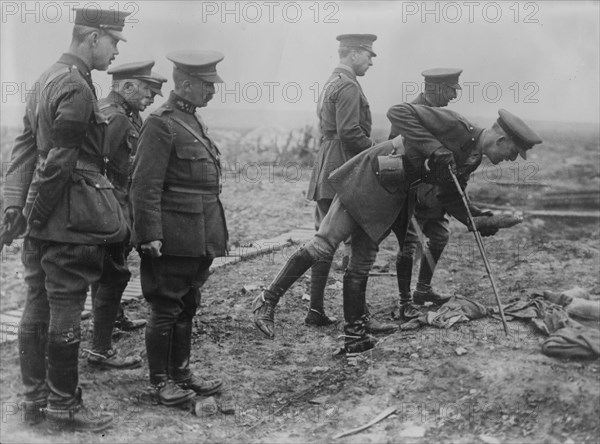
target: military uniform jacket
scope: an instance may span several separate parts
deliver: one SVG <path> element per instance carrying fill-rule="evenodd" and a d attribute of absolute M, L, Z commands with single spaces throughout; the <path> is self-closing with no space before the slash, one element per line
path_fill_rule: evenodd
<path fill-rule="evenodd" d="M 107 135 L 107 141 L 108 151 L 106 167 L 106 174 L 114 187 L 114 192 L 128 223 L 132 226 L 132 220 L 129 202 L 129 192 L 133 158 L 136 152 L 141 128 L 143 122 L 137 111 L 131 109 L 123 96 L 111 90 L 106 98 L 99 100 L 99 109 L 106 117 L 108 122 Z"/>
<path fill-rule="evenodd" d="M 98 244 L 123 241 L 129 233 L 122 213 L 112 191 L 112 185 L 103 174 L 104 158 L 106 153 L 105 142 L 106 119 L 99 110 L 89 68 L 80 58 L 68 53 L 62 55 L 58 62 L 51 66 L 36 82 L 36 89 L 28 96 L 23 133 L 16 139 L 11 156 L 11 163 L 6 175 L 5 192 L 5 207 L 20 207 L 28 221 L 28 235 L 38 239 L 65 243 L 88 244 Z"/>
<path fill-rule="evenodd" d="M 155 240 L 162 240 L 162 253 L 166 255 L 193 257 L 215 257 L 225 255 L 227 250 L 227 231 L 223 209 L 219 198 L 221 175 L 220 154 L 216 146 L 207 134 L 206 129 L 195 109 L 194 105 L 171 92 L 169 99 L 146 119 L 141 131 L 137 153 L 135 157 L 131 191 L 134 219 L 133 242 L 137 245 Z"/>
<path fill-rule="evenodd" d="M 445 211 L 437 198 L 438 188 L 436 184 L 422 183 L 418 185 L 416 194 L 415 217 L 419 220 L 436 219 L 440 219 L 444 216 Z M 424 94 L 422 92 L 415 100 L 411 102 L 412 104 L 432 106 L 427 100 Z M 396 137 L 391 135 L 391 138 Z"/>
<path fill-rule="evenodd" d="M 312 172 L 307 194 L 307 198 L 313 200 L 332 199 L 336 193 L 328 179 L 330 173 L 352 157 L 373 145 L 370 136 L 372 121 L 368 102 L 358 82 L 354 73 L 350 68 L 340 65 L 333 72 L 322 91 L 317 111 L 320 122 L 320 130 L 322 135 L 320 148 Z"/>
<path fill-rule="evenodd" d="M 481 162 L 481 154 L 476 148 L 476 141 L 483 130 L 474 126 L 460 115 L 450 110 L 406 103 L 391 108 L 387 114 L 392 124 L 392 130 L 404 137 L 404 162 L 407 180 L 395 189 L 384 188 L 379 182 L 377 174 L 377 156 L 390 154 L 394 149 L 390 140 L 365 151 L 349 161 L 333 173 L 330 178 L 340 199 L 349 213 L 361 227 L 374 241 L 379 242 L 385 237 L 400 214 L 409 189 L 417 185 L 424 176 L 424 162 L 437 149 L 444 147 L 453 152 L 458 169 L 459 180 L 464 188 L 469 176 Z M 466 224 L 466 214 L 459 194 L 452 183 L 442 183 L 437 196 L 445 210 L 462 222 Z M 410 214 L 402 214 L 402 217 L 410 217 Z"/>

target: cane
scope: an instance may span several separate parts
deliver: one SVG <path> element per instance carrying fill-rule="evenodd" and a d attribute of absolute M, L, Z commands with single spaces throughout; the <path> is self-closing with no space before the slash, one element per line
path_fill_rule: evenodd
<path fill-rule="evenodd" d="M 509 333 L 503 309 L 491 270 L 485 251 L 481 236 L 475 224 L 475 222 L 471 213 L 468 198 L 466 194 L 461 187 L 456 176 L 449 165 L 450 174 L 462 199 L 464 205 L 466 209 L 468 217 L 470 223 L 480 252 L 485 265 L 486 270 L 494 292 L 506 336 L 509 336 Z"/>

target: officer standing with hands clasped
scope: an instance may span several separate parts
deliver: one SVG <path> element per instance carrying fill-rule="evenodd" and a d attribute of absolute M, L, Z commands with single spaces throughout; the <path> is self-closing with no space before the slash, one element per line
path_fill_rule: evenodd
<path fill-rule="evenodd" d="M 221 189 L 221 173 L 220 154 L 196 110 L 207 105 L 214 95 L 214 83 L 222 83 L 215 66 L 224 58 L 221 53 L 213 51 L 177 51 L 166 55 L 174 64 L 173 77 L 175 86 L 167 101 L 147 118 L 142 130 L 134 165 L 131 193 L 134 217 L 133 239 L 141 254 L 140 272 L 143 295 L 150 304 L 151 311 L 146 328 L 146 346 L 152 394 L 156 402 L 166 405 L 182 404 L 198 394 L 208 396 L 219 392 L 222 384 L 220 379 L 204 380 L 193 374 L 190 365 L 192 321 L 201 300 L 200 289 L 209 276 L 209 269 L 214 258 L 226 254 L 228 237 L 223 209 L 219 197 Z"/>
<path fill-rule="evenodd" d="M 82 404 L 82 390 L 78 386 L 78 360 L 81 335 L 80 321 L 88 287 L 101 277 L 106 244 L 124 242 L 128 234 L 127 225 L 110 183 L 105 174 L 105 140 L 106 120 L 99 110 L 91 75 L 92 70 L 106 70 L 118 53 L 117 42 L 125 39 L 122 33 L 127 12 L 93 9 L 76 9 L 74 30 L 69 50 L 36 81 L 38 87 L 28 98 L 23 132 L 15 141 L 5 185 L 5 222 L 26 228 L 22 256 L 25 272 L 27 296 L 19 331 L 19 352 L 24 392 L 21 405 L 26 423 L 35 423 L 44 419 L 40 409 L 45 409 L 47 419 L 53 427 L 77 431 L 101 431 L 112 424 L 112 415 L 90 411 Z"/>
<path fill-rule="evenodd" d="M 132 223 L 129 198 L 131 164 L 137 149 L 139 134 L 143 122 L 140 114 L 151 101 L 151 68 L 155 65 L 153 60 L 128 63 L 108 69 L 108 74 L 112 75 L 112 86 L 109 95 L 99 101 L 99 109 L 108 118 L 107 139 L 108 152 L 106 165 L 107 176 L 113 185 L 115 194 L 130 227 Z M 112 346 L 112 333 L 118 317 L 120 329 L 127 330 L 143 327 L 147 322 L 142 320 L 131 321 L 124 315 L 121 303 L 121 298 L 131 276 L 127 263 L 127 256 L 131 250 L 128 239 L 124 242 L 108 245 L 106 259 L 102 276 L 98 284 L 92 287 L 93 313 L 94 324 L 92 349 L 88 351 L 88 361 L 91 366 L 107 369 L 123 369 L 140 367 L 142 360 L 138 357 L 120 357 Z"/>

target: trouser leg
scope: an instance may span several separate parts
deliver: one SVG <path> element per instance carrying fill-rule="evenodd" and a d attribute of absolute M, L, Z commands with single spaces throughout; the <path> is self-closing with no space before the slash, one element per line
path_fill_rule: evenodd
<path fill-rule="evenodd" d="M 125 253 L 125 246 L 122 244 L 112 244 L 107 247 L 103 272 L 101 279 L 93 292 L 93 313 L 94 319 L 93 342 L 93 351 L 99 353 L 104 353 L 112 348 L 112 334 L 117 316 L 119 311 L 121 298 L 124 291 L 131 276 L 130 272 L 127 265 Z"/>
<path fill-rule="evenodd" d="M 312 266 L 319 261 L 331 261 L 336 250 L 340 243 L 349 238 L 352 233 L 358 226 L 342 205 L 338 198 L 335 198 L 315 237 L 294 253 L 280 271 L 267 290 L 261 293 L 253 302 L 252 308 L 254 315 L 254 322 L 258 329 L 269 338 L 274 338 L 274 310 L 281 296 Z"/>
<path fill-rule="evenodd" d="M 47 380 L 49 391 L 48 403 L 50 409 L 63 410 L 78 406 L 81 402 L 80 389 L 78 389 L 78 359 L 81 336 L 80 323 L 88 287 L 101 277 L 105 251 L 104 246 L 46 243 L 41 258 L 41 264 L 46 276 L 46 288 L 50 309 L 50 317 L 48 341 L 48 367 Z"/>

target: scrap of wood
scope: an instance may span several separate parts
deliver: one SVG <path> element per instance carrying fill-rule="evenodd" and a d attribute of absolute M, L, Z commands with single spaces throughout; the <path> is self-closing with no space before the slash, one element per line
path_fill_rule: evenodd
<path fill-rule="evenodd" d="M 395 276 L 398 275 L 394 272 L 373 272 L 373 271 L 369 273 L 369 276 Z"/>
<path fill-rule="evenodd" d="M 394 413 L 398 408 L 398 406 L 392 406 L 381 412 L 381 413 L 376 417 L 368 423 L 364 425 L 354 429 L 344 432 L 333 437 L 335 439 L 339 439 L 343 437 L 351 435 L 362 431 L 370 427 L 384 419 Z"/>

